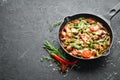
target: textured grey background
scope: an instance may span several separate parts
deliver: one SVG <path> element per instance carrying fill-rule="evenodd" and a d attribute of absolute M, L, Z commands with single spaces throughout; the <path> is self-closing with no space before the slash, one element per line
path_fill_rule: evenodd
<path fill-rule="evenodd" d="M 62 74 L 58 71 L 58 67 L 50 62 L 46 61 L 42 62 L 40 62 L 40 57 L 43 55 L 48 55 L 48 53 L 42 48 L 43 44 L 42 44 L 44 40 L 51 40 L 49 41 L 55 40 L 55 46 L 59 46 L 58 42 L 57 41 L 57 32 L 59 27 L 55 28 L 51 33 L 49 30 L 50 25 L 54 22 L 61 19 L 63 20 L 64 17 L 69 16 L 80 13 L 81 12 L 93 12 L 101 15 L 105 15 L 109 10 L 111 8 L 119 2 L 120 2 L 120 0 L 0 0 L 0 80 L 119 80 L 120 78 L 120 25 L 120 11 L 111 21 L 112 27 L 114 34 L 114 41 L 113 45 L 111 49 L 111 53 L 109 56 L 99 60 L 90 62 L 82 61 L 80 63 L 80 69 L 69 69 L 68 73 L 66 74 Z"/>

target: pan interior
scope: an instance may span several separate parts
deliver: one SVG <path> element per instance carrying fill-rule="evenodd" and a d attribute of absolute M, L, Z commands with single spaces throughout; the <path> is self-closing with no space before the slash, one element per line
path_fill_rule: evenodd
<path fill-rule="evenodd" d="M 113 38 L 113 36 L 111 28 L 109 23 L 107 22 L 110 22 L 103 17 L 100 17 L 96 15 L 92 14 L 79 14 L 75 15 L 69 17 L 65 17 L 69 19 L 65 19 L 61 26 L 60 25 L 59 34 L 59 40 L 60 44 L 65 51 L 69 54 L 67 51 L 68 50 L 65 50 L 61 43 L 60 38 L 60 33 L 62 29 L 66 24 L 68 22 L 72 20 L 77 19 L 81 17 L 88 18 L 92 18 L 97 21 L 101 23 L 103 26 L 104 27 L 106 28 L 110 35 L 110 39 L 111 37 L 110 41 L 111 39 L 110 46 L 105 50 L 108 50 L 111 45 Z M 70 55 L 79 59 L 90 59 L 88 58 L 81 58 L 76 56 Z M 97 56 L 96 58 L 98 58 Z M 102 55 L 101 54 L 101 56 L 102 56 Z M 100 57 L 100 56 L 99 55 L 99 57 Z"/>

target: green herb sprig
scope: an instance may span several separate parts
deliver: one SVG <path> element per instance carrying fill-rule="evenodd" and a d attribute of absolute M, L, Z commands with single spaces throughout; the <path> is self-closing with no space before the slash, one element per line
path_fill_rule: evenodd
<path fill-rule="evenodd" d="M 55 22 L 50 26 L 49 31 L 50 29 L 50 33 L 53 29 L 54 28 L 58 26 L 62 23 L 62 20 L 60 20 Z"/>
<path fill-rule="evenodd" d="M 51 44 L 47 41 L 44 42 L 44 47 L 47 49 L 50 54 L 54 53 L 61 57 L 61 58 L 66 59 L 65 57 L 57 47 L 56 49 L 53 43 L 51 43 Z"/>

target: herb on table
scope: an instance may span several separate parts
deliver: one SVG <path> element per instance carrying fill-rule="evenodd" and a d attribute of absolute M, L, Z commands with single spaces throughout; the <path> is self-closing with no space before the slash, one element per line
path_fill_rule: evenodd
<path fill-rule="evenodd" d="M 64 53 L 60 53 L 62 52 L 58 49 L 56 48 L 55 47 L 53 43 L 52 44 L 47 41 L 45 41 L 44 44 L 44 48 L 47 49 L 47 50 L 52 57 L 53 58 L 61 64 L 60 66 L 60 70 L 63 72 L 67 72 L 66 71 L 68 67 L 68 65 L 73 65 L 79 60 L 69 61 L 68 61 L 66 57 L 62 54 Z"/>
<path fill-rule="evenodd" d="M 55 60 L 49 56 L 47 56 L 43 55 L 40 59 L 41 63 L 42 62 L 45 60 L 54 62 Z"/>
<path fill-rule="evenodd" d="M 57 21 L 52 24 L 49 29 L 50 31 L 50 33 L 53 29 L 54 28 L 58 26 L 62 23 L 62 20 L 58 21 Z"/>

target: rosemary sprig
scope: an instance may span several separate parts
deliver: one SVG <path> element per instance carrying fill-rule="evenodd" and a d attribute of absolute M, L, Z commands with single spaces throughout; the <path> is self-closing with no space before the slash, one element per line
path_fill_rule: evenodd
<path fill-rule="evenodd" d="M 57 47 L 56 49 L 53 43 L 50 44 L 48 41 L 46 41 L 43 43 L 45 48 L 46 48 L 51 55 L 52 53 L 56 54 L 62 58 L 66 60 L 66 58 L 65 57 Z"/>
<path fill-rule="evenodd" d="M 50 29 L 50 33 L 53 29 L 54 28 L 58 26 L 62 23 L 62 20 L 60 20 L 55 22 L 50 26 L 49 31 Z"/>

